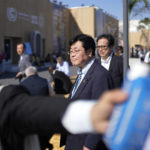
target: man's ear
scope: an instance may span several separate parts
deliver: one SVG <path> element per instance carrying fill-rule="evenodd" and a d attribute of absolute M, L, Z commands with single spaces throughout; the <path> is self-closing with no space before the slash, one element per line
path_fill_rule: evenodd
<path fill-rule="evenodd" d="M 87 53 L 91 58 L 93 56 L 91 47 L 87 52 Z"/>

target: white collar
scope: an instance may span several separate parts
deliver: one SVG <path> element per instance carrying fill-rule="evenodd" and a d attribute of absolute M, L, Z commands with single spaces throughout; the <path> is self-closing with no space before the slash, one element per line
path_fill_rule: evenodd
<path fill-rule="evenodd" d="M 113 53 L 113 51 L 105 61 L 101 56 L 101 63 L 109 63 L 112 58 Z"/>
<path fill-rule="evenodd" d="M 82 69 L 82 74 L 86 74 L 93 63 L 94 63 L 95 59 L 94 57 L 93 59 L 89 61 L 87 65 L 83 68 Z M 81 69 L 79 69 L 77 73 L 79 73 Z"/>

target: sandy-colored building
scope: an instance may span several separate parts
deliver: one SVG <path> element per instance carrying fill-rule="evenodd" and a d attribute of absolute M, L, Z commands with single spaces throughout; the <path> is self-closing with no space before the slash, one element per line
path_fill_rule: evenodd
<path fill-rule="evenodd" d="M 145 29 L 147 30 L 143 30 L 139 32 L 130 32 L 129 35 L 129 42 L 130 48 L 134 47 L 136 45 L 140 45 L 144 46 L 148 51 L 150 47 L 150 29 Z"/>
<path fill-rule="evenodd" d="M 150 30 L 148 24 L 147 26 L 144 24 L 141 25 L 144 27 L 144 28 L 140 30 L 138 28 L 140 24 L 140 20 L 130 20 L 129 23 L 129 47 L 131 51 L 133 47 L 134 48 L 137 45 L 141 45 L 148 50 L 150 49 Z M 119 21 L 119 28 L 120 40 L 123 46 L 123 21 Z"/>
<path fill-rule="evenodd" d="M 22 41 L 26 43 L 28 53 L 34 53 L 42 59 L 46 57 L 48 53 L 50 54 L 54 53 L 57 54 L 62 53 L 67 54 L 66 52 L 69 47 L 69 40 L 76 35 L 80 33 L 88 34 L 95 38 L 99 35 L 103 33 L 112 33 L 116 38 L 118 35 L 118 20 L 114 17 L 110 15 L 103 12 L 103 10 L 98 8 L 94 6 L 87 6 L 72 8 L 66 8 L 60 1 L 59 5 L 55 0 L 52 4 L 49 0 L 18 0 L 12 1 L 8 0 L 0 1 L 0 7 L 1 5 L 0 14 L 0 18 L 1 22 L 0 27 L 0 54 L 5 53 L 7 57 L 6 64 L 17 64 L 19 58 L 16 52 L 16 48 L 17 42 Z"/>
<path fill-rule="evenodd" d="M 52 16 L 53 20 L 52 21 L 53 26 L 52 27 L 52 32 L 53 38 L 52 36 L 53 42 L 52 42 L 53 44 L 53 52 L 57 54 L 62 52 L 66 50 L 65 47 L 66 47 L 65 43 L 66 39 L 66 18 L 67 8 L 64 7 L 61 2 L 59 4 L 53 3 Z"/>
<path fill-rule="evenodd" d="M 18 59 L 18 57 L 16 51 L 16 43 L 22 41 L 27 43 L 31 42 L 32 51 L 41 57 L 43 57 L 49 51 L 53 49 L 52 41 L 52 5 L 49 1 L 45 0 L 20 0 L 11 1 L 9 0 L 1 0 L 0 3 L 1 8 L 0 13 L 0 18 L 1 22 L 0 27 L 0 53 L 6 52 L 7 56 L 7 62 L 10 63 L 17 63 Z"/>
<path fill-rule="evenodd" d="M 116 43 L 117 46 L 118 42 L 118 38 L 119 26 L 119 21 L 114 17 L 108 14 L 104 14 L 104 20 L 103 29 L 103 33 L 109 33 L 113 35 L 115 39 Z"/>
<path fill-rule="evenodd" d="M 103 12 L 103 10 L 98 8 L 94 6 L 85 6 L 83 7 L 74 7 L 69 9 L 67 13 L 67 28 L 66 33 L 67 37 L 66 42 L 67 44 L 69 40 L 76 35 L 82 33 L 90 35 L 94 38 L 103 33 L 110 33 L 114 35 L 116 38 L 118 35 L 118 20 L 110 15 Z M 66 46 L 67 48 L 67 45 Z"/>

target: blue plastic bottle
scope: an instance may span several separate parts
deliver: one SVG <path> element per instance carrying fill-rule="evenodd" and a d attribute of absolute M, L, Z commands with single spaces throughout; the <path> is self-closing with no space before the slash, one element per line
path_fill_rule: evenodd
<path fill-rule="evenodd" d="M 104 140 L 108 146 L 110 150 L 148 150 L 146 142 L 147 137 L 148 138 L 150 127 L 150 71 L 149 66 L 148 66 L 144 64 L 137 64 L 133 70 L 129 71 L 126 78 L 122 89 L 127 92 L 129 96 L 126 102 L 122 104 L 116 106 L 116 107 L 111 117 L 111 119 L 110 124 L 106 133 L 104 137 Z"/>

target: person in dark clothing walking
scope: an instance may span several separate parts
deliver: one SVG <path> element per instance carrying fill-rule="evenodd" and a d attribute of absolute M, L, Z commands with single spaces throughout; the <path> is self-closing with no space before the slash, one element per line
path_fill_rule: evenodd
<path fill-rule="evenodd" d="M 21 85 L 27 89 L 32 96 L 37 95 L 48 96 L 49 94 L 49 88 L 53 88 L 48 86 L 51 86 L 49 85 L 48 85 L 48 81 L 44 78 L 40 77 L 37 72 L 37 69 L 35 67 L 32 66 L 28 67 L 25 71 L 26 79 L 19 84 Z"/>

